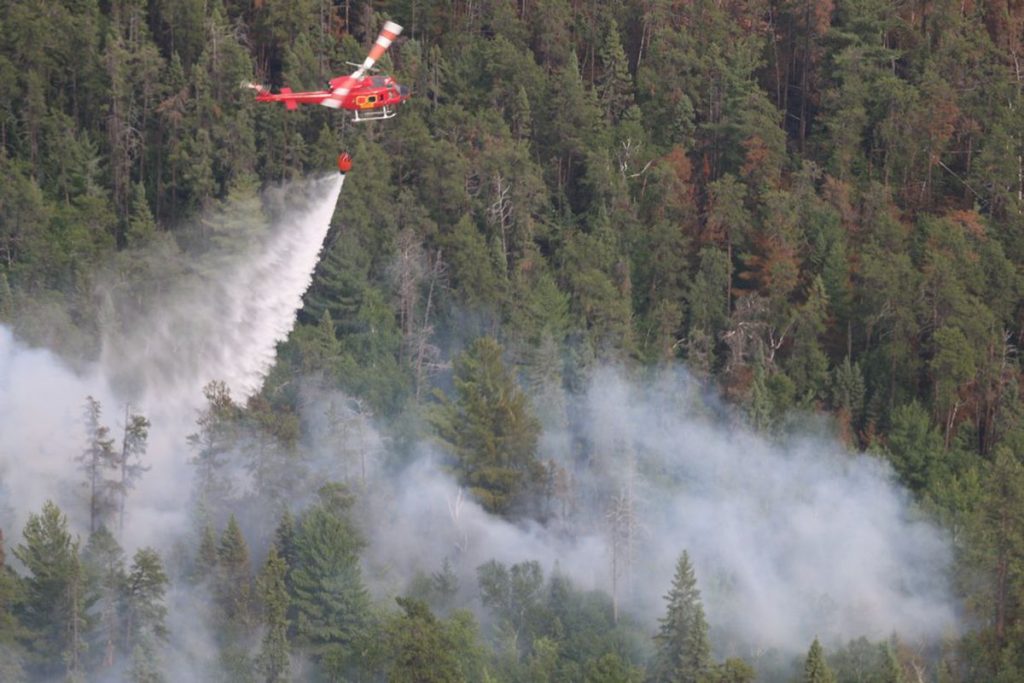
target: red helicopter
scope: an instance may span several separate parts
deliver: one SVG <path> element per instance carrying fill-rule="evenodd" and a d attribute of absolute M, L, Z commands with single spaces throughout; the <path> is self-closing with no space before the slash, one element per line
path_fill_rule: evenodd
<path fill-rule="evenodd" d="M 281 102 L 290 110 L 296 109 L 299 104 L 319 104 L 336 109 L 343 108 L 354 112 L 353 120 L 357 122 L 392 118 L 396 115 L 395 106 L 409 98 L 409 90 L 407 86 L 397 84 L 391 76 L 366 75 L 402 31 L 402 26 L 388 20 L 384 25 L 364 62 L 350 75 L 337 77 L 329 81 L 325 90 L 305 92 L 292 92 L 290 88 L 281 88 L 280 93 L 273 93 L 265 86 L 249 82 L 243 85 L 256 91 L 256 100 L 260 102 Z"/>

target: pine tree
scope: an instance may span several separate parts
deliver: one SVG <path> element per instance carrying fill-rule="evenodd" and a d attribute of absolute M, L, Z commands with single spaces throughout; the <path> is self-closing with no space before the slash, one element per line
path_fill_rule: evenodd
<path fill-rule="evenodd" d="M 838 412 L 841 419 L 845 419 L 847 427 L 859 428 L 863 415 L 865 392 L 866 391 L 864 379 L 859 362 L 851 363 L 850 357 L 846 356 L 841 364 L 833 368 L 830 377 L 831 407 Z"/>
<path fill-rule="evenodd" d="M 196 493 L 198 507 L 202 515 L 213 515 L 218 518 L 217 514 L 226 503 L 231 493 L 231 484 L 224 471 L 230 451 L 238 437 L 239 407 L 232 401 L 228 387 L 224 382 L 213 381 L 204 387 L 204 395 L 207 400 L 207 407 L 201 411 L 197 420 L 198 431 L 188 436 L 188 442 L 195 452 L 193 462 L 197 471 Z"/>
<path fill-rule="evenodd" d="M 259 668 L 266 683 L 282 683 L 290 680 L 288 631 L 289 627 L 288 616 L 290 602 L 286 580 L 288 568 L 284 559 L 278 552 L 276 546 L 272 546 L 261 574 L 258 580 L 258 589 L 263 605 L 265 629 L 258 661 Z"/>
<path fill-rule="evenodd" d="M 835 683 L 835 676 L 829 667 L 825 658 L 824 652 L 817 638 L 815 638 L 811 646 L 805 661 L 803 679 L 803 683 Z"/>
<path fill-rule="evenodd" d="M 628 69 L 628 62 L 620 40 L 618 24 L 614 19 L 610 19 L 600 51 L 600 55 L 603 71 L 597 85 L 600 99 L 607 115 L 612 123 L 617 123 L 625 112 L 633 103 L 633 84 Z"/>
<path fill-rule="evenodd" d="M 136 550 L 126 581 L 124 631 L 124 651 L 132 656 L 131 680 L 135 683 L 162 683 L 164 679 L 161 673 L 159 651 L 160 642 L 167 639 L 167 629 L 165 623 L 167 609 L 164 603 L 168 580 L 157 552 L 149 547 Z"/>
<path fill-rule="evenodd" d="M 0 650 L 4 655 L 0 660 L 0 680 L 9 680 L 16 683 L 26 680 L 24 668 L 27 654 L 19 641 L 27 639 L 28 633 L 16 615 L 20 611 L 23 594 L 22 581 L 6 563 L 3 532 L 0 528 Z"/>
<path fill-rule="evenodd" d="M 156 234 L 157 226 L 149 206 L 144 187 L 141 183 L 137 183 L 132 186 L 131 212 L 125 237 L 127 244 L 132 247 L 144 245 Z"/>
<path fill-rule="evenodd" d="M 111 489 L 103 472 L 117 467 L 117 455 L 113 447 L 114 440 L 109 435 L 109 428 L 100 424 L 101 404 L 91 396 L 87 396 L 85 418 L 88 442 L 86 449 L 77 459 L 86 475 L 89 491 L 90 533 L 95 533 L 105 521 L 108 515 L 115 509 L 116 503 L 111 496 Z"/>
<path fill-rule="evenodd" d="M 386 680 L 396 683 L 454 683 L 467 679 L 467 672 L 463 672 L 459 658 L 459 647 L 448 624 L 437 619 L 424 602 L 415 599 L 399 597 L 395 599 L 403 612 L 389 618 L 383 627 L 384 645 L 381 658 L 385 661 Z"/>
<path fill-rule="evenodd" d="M 282 514 L 274 535 L 274 547 L 285 565 L 289 574 L 296 563 L 295 532 L 295 522 L 291 512 L 286 508 Z"/>
<path fill-rule="evenodd" d="M 296 609 L 296 637 L 326 664 L 342 659 L 362 633 L 369 616 L 369 600 L 362 578 L 358 557 L 364 543 L 348 516 L 349 500 L 330 491 L 321 491 L 322 502 L 307 511 L 300 521 L 295 538 L 295 565 L 292 572 L 293 598 Z"/>
<path fill-rule="evenodd" d="M 527 630 L 530 620 L 534 617 L 539 605 L 544 581 L 543 572 L 538 561 L 526 561 L 515 564 L 509 567 L 492 559 L 477 569 L 482 604 L 491 611 L 497 623 L 498 628 L 509 633 L 514 641 L 524 649 L 528 645 Z"/>
<path fill-rule="evenodd" d="M 15 309 L 15 303 L 13 293 L 9 283 L 9 280 L 6 272 L 0 272 L 0 322 L 10 322 L 14 315 Z"/>
<path fill-rule="evenodd" d="M 248 547 L 235 517 L 232 515 L 221 537 L 217 552 L 217 567 L 215 591 L 225 623 L 231 628 L 244 633 L 251 627 L 253 611 L 252 578 Z"/>
<path fill-rule="evenodd" d="M 28 573 L 24 581 L 25 591 L 23 624 L 33 633 L 30 648 L 31 661 L 28 669 L 31 675 L 48 678 L 60 675 L 81 676 L 83 669 L 82 655 L 87 624 L 85 617 L 84 577 L 79 559 L 79 541 L 73 540 L 69 531 L 67 518 L 55 504 L 47 501 L 40 514 L 31 514 L 22 533 L 26 542 L 15 549 L 14 554 L 24 565 Z"/>
<path fill-rule="evenodd" d="M 431 590 L 436 608 L 444 614 L 450 610 L 459 588 L 458 578 L 453 569 L 447 555 L 443 561 L 441 569 L 431 576 Z"/>
<path fill-rule="evenodd" d="M 125 405 L 125 424 L 121 450 L 116 463 L 120 470 L 120 479 L 116 486 L 119 499 L 118 522 L 118 529 L 123 532 L 125 513 L 125 506 L 128 493 L 134 486 L 136 482 L 149 467 L 141 464 L 141 458 L 145 455 L 150 423 L 144 416 L 130 413 L 130 405 Z"/>
<path fill-rule="evenodd" d="M 794 381 L 798 398 L 810 406 L 815 401 L 822 398 L 827 380 L 828 360 L 821 348 L 819 339 L 825 330 L 825 325 L 829 312 L 829 304 L 823 281 L 820 276 L 816 276 L 810 286 L 805 303 L 796 310 L 790 330 L 792 346 L 784 364 L 785 373 Z"/>
<path fill-rule="evenodd" d="M 123 627 L 122 599 L 124 594 L 126 578 L 123 551 L 114 537 L 104 526 L 91 535 L 83 553 L 82 562 L 92 594 L 90 601 L 98 613 L 89 648 L 90 668 L 108 669 L 114 666 Z"/>
<path fill-rule="evenodd" d="M 467 486 L 488 511 L 509 515 L 543 484 L 544 472 L 535 456 L 539 434 L 539 423 L 530 410 L 528 399 L 518 387 L 502 360 L 502 348 L 494 339 L 483 337 L 476 340 L 455 362 L 454 381 L 457 397 L 454 402 L 438 392 L 439 403 L 428 417 L 440 438 L 451 450 L 453 457 L 452 465 L 461 483 Z"/>
<path fill-rule="evenodd" d="M 660 683 L 698 683 L 710 670 L 712 664 L 708 636 L 708 627 L 696 583 L 695 573 L 685 550 L 678 561 L 671 589 L 665 597 L 667 604 L 666 615 L 660 619 L 661 625 L 655 639 L 657 651 L 654 667 L 654 680 Z"/>
<path fill-rule="evenodd" d="M 214 529 L 208 523 L 203 529 L 194 568 L 193 578 L 196 583 L 201 583 L 213 579 L 218 563 L 217 543 Z"/>
<path fill-rule="evenodd" d="M 902 483 L 914 491 L 925 491 L 929 486 L 947 474 L 943 467 L 947 459 L 943 447 L 942 435 L 936 429 L 926 409 L 915 401 L 905 405 L 899 406 L 890 414 L 891 424 L 886 453 Z"/>

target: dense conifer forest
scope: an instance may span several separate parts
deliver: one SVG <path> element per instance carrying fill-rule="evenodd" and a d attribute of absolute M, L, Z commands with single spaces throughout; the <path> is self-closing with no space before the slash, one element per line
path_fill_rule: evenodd
<path fill-rule="evenodd" d="M 230 250 L 270 211 L 265 193 L 329 173 L 343 148 L 354 161 L 296 323 L 257 393 L 243 401 L 213 375 L 179 451 L 193 474 L 180 499 L 189 521 L 173 541 L 132 542 L 133 490 L 145 479 L 159 411 L 74 395 L 79 444 L 60 456 L 77 494 L 20 511 L 6 478 L 37 451 L 13 452 L 0 431 L 0 681 L 530 681 L 738 683 L 745 681 L 1018 681 L 1024 679 L 1024 298 L 1024 4 L 1006 0 L 0 0 L 0 325 L 24 348 L 47 349 L 78 370 L 110 352 L 105 340 L 128 332 L 169 281 L 190 277 L 192 256 Z M 609 369 L 642 387 L 677 376 L 679 391 L 650 391 L 643 405 L 678 402 L 723 429 L 746 430 L 781 453 L 807 435 L 841 445 L 849 462 L 873 462 L 906 501 L 902 523 L 934 526 L 950 561 L 938 568 L 956 620 L 943 634 L 849 632 L 841 616 L 801 621 L 799 651 L 778 642 L 760 646 L 709 598 L 729 594 L 728 579 L 700 573 L 693 546 L 639 522 L 640 501 L 690 481 L 645 458 L 643 439 L 600 441 L 587 417 L 596 379 Z M 418 494 L 397 484 L 428 448 L 459 489 L 450 516 L 470 508 L 521 533 L 607 538 L 607 579 L 590 586 L 560 562 L 498 553 L 467 568 L 458 547 L 398 564 L 379 554 L 403 502 Z M 360 61 L 388 18 L 405 28 L 379 66 L 413 91 L 392 120 L 354 124 L 343 111 L 256 103 L 243 81 L 314 90 Z M 676 558 L 653 606 L 633 600 L 645 558 L 639 543 Z M 788 605 L 789 610 L 828 615 L 828 605 Z M 17 399 L 0 391 L 0 424 Z M 246 495 L 231 489 L 238 470 L 246 472 Z M 125 365 L 117 382 L 131 388 L 134 370 Z"/>

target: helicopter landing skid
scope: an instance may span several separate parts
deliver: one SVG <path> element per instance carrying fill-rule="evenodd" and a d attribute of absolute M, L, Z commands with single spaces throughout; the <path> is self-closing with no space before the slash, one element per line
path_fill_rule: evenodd
<path fill-rule="evenodd" d="M 389 119 L 396 116 L 396 111 L 387 105 L 378 109 L 362 110 L 354 110 L 354 115 L 352 120 L 356 122 L 371 121 Z"/>

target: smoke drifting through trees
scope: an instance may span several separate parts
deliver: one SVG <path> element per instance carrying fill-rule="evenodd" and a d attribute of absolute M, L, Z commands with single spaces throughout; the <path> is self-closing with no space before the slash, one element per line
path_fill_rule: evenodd
<path fill-rule="evenodd" d="M 366 577 L 378 598 L 403 593 L 417 571 L 439 572 L 448 560 L 467 603 L 477 600 L 476 568 L 493 559 L 507 564 L 536 559 L 548 574 L 557 568 L 583 587 L 614 591 L 620 608 L 654 626 L 680 552 L 687 549 L 695 567 L 715 645 L 742 655 L 769 646 L 800 654 L 815 633 L 827 642 L 863 635 L 883 638 L 894 630 L 908 638 L 936 638 L 956 623 L 943 578 L 951 557 L 939 531 L 918 520 L 885 466 L 868 457 L 850 455 L 828 440 L 807 438 L 775 445 L 722 420 L 681 370 L 640 382 L 614 370 L 596 372 L 580 396 L 558 397 L 579 418 L 565 432 L 547 431 L 540 452 L 570 475 L 556 490 L 552 508 L 566 511 L 546 526 L 531 522 L 517 525 L 490 514 L 463 493 L 438 464 L 441 456 L 427 445 L 399 475 L 383 467 L 386 439 L 374 430 L 358 406 L 342 396 L 309 394 L 304 403 L 312 440 L 297 452 L 292 479 L 278 481 L 274 497 L 226 498 L 221 504 L 238 509 L 250 548 L 265 549 L 282 502 L 297 508 L 310 498 L 317 482 L 345 477 L 364 492 L 358 505 L 368 547 L 363 556 Z M 52 497 L 80 521 L 86 514 L 71 458 L 88 444 L 81 416 L 84 396 L 93 395 L 114 417 L 128 400 L 152 421 L 147 460 L 153 466 L 127 501 L 125 537 L 129 548 L 145 541 L 169 550 L 177 539 L 196 547 L 188 518 L 195 477 L 186 436 L 195 432 L 202 387 L 209 379 L 223 379 L 238 401 L 254 388 L 272 356 L 275 342 L 287 333 L 311 273 L 340 188 L 336 180 L 318 184 L 313 210 L 282 219 L 245 254 L 202 267 L 202 286 L 170 292 L 148 318 L 122 321 L 123 336 L 110 332 L 103 361 L 77 374 L 46 351 L 25 349 L 0 327 L 0 479 L 3 483 L 2 528 L 21 530 L 26 516 Z M 169 592 L 170 663 L 209 656 L 190 632 L 203 617 L 202 599 L 174 586 Z M 340 454 L 336 443 L 358 431 L 361 452 Z M 571 443 L 587 443 L 581 454 L 569 449 Z M 124 427 L 110 419 L 114 435 Z M 258 550 L 252 566 L 264 565 Z"/>
<path fill-rule="evenodd" d="M 938 638 L 957 626 L 946 578 L 952 555 L 940 530 L 916 517 L 905 493 L 894 483 L 888 466 L 873 457 L 849 454 L 828 438 L 798 437 L 776 445 L 716 416 L 684 372 L 673 371 L 653 380 L 631 380 L 618 370 L 597 371 L 584 395 L 577 397 L 583 417 L 576 437 L 590 443 L 591 458 L 573 463 L 565 451 L 550 453 L 571 471 L 577 512 L 560 525 L 515 525 L 485 513 L 477 503 L 459 499 L 459 489 L 427 453 L 390 484 L 390 491 L 372 497 L 384 501 L 377 517 L 385 526 L 373 529 L 368 556 L 372 564 L 391 567 L 393 576 L 405 576 L 419 566 L 436 572 L 448 557 L 472 591 L 474 568 L 493 558 L 508 563 L 537 559 L 548 572 L 556 566 L 583 587 L 610 591 L 616 578 L 623 608 L 652 623 L 664 611 L 664 599 L 680 552 L 687 549 L 694 564 L 715 643 L 745 656 L 757 649 L 776 647 L 793 654 L 804 650 L 816 633 L 829 643 L 860 636 L 883 638 L 895 631 L 908 638 Z M 619 564 L 625 561 L 620 490 L 634 487 L 630 524 L 633 548 L 628 573 Z"/>

